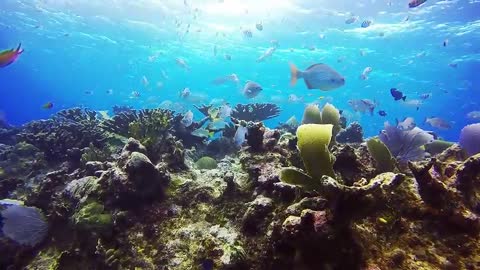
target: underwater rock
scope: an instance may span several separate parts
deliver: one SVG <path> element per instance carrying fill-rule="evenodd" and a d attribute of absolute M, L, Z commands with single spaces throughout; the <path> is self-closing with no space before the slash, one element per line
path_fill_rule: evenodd
<path fill-rule="evenodd" d="M 285 211 L 286 214 L 291 215 L 300 216 L 301 212 L 305 209 L 309 209 L 317 211 L 324 210 L 326 209 L 327 205 L 327 201 L 325 198 L 321 197 L 306 197 L 304 198 L 298 202 L 289 206 L 288 207 Z"/>
<path fill-rule="evenodd" d="M 247 129 L 248 131 L 246 135 L 246 139 L 247 143 L 252 151 L 257 152 L 262 151 L 264 148 L 263 142 L 265 130 L 265 128 L 262 122 L 249 122 L 247 125 Z"/>
<path fill-rule="evenodd" d="M 340 174 L 344 183 L 348 185 L 352 185 L 358 181 L 363 178 L 371 178 L 375 176 L 375 169 L 371 168 L 368 164 L 363 164 L 360 156 L 365 156 L 366 153 L 359 151 L 363 148 L 355 148 L 349 145 L 337 145 L 332 149 L 332 153 L 335 157 L 335 161 L 333 165 L 334 170 Z"/>
<path fill-rule="evenodd" d="M 242 227 L 245 232 L 249 234 L 255 234 L 259 232 L 261 228 L 265 223 L 264 221 L 266 216 L 270 214 L 273 209 L 273 200 L 267 197 L 259 195 L 253 201 L 248 203 L 248 207 L 242 218 Z"/>
<path fill-rule="evenodd" d="M 423 201 L 438 212 L 435 215 L 445 220 L 449 224 L 463 231 L 478 233 L 480 230 L 479 206 L 478 191 L 480 187 L 478 180 L 480 174 L 478 167 L 480 155 L 471 158 L 453 168 L 449 167 L 455 172 L 447 172 L 448 164 L 443 163 L 434 158 L 429 161 L 417 162 L 418 163 L 409 162 L 409 166 L 415 177 L 418 187 L 418 191 Z"/>
<path fill-rule="evenodd" d="M 363 129 L 359 123 L 357 122 L 351 122 L 353 123 L 349 124 L 347 128 L 340 131 L 336 137 L 336 141 L 339 143 L 362 143 L 363 141 Z"/>

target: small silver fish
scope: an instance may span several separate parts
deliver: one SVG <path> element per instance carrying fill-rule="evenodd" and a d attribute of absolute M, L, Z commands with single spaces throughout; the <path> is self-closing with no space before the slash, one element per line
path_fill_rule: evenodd
<path fill-rule="evenodd" d="M 369 73 L 373 70 L 371 67 L 366 67 L 363 71 L 360 77 L 363 80 L 367 80 L 368 78 Z"/>
<path fill-rule="evenodd" d="M 190 96 L 191 92 L 189 88 L 187 87 L 188 88 L 184 88 L 180 93 L 180 97 L 184 99 Z"/>
<path fill-rule="evenodd" d="M 181 122 L 185 127 L 189 127 L 193 122 L 193 113 L 190 109 L 189 111 L 185 113 L 184 117 L 182 118 Z"/>
<path fill-rule="evenodd" d="M 359 112 L 364 113 L 367 111 L 369 111 L 372 116 L 377 103 L 373 101 L 368 99 L 359 99 L 357 100 L 349 100 L 348 103 L 355 112 Z"/>
<path fill-rule="evenodd" d="M 190 70 L 190 68 L 184 59 L 180 58 L 176 58 L 175 60 L 177 64 L 177 65 L 186 70 Z"/>
<path fill-rule="evenodd" d="M 345 84 L 345 78 L 332 68 L 325 64 L 320 63 L 309 66 L 305 71 L 301 71 L 297 69 L 295 65 L 290 64 L 291 76 L 291 85 L 294 86 L 298 78 L 303 78 L 308 89 L 318 89 L 326 91 L 335 89 L 340 87 Z"/>
<path fill-rule="evenodd" d="M 403 121 L 399 122 L 397 118 L 396 120 L 396 124 L 397 128 L 401 129 L 402 130 L 411 130 L 416 127 L 416 125 L 413 118 L 411 117 L 406 117 Z"/>
<path fill-rule="evenodd" d="M 213 80 L 211 83 L 215 85 L 221 85 L 230 82 L 239 83 L 239 79 L 237 75 L 235 74 L 230 74 L 230 75 L 219 77 Z"/>
<path fill-rule="evenodd" d="M 345 24 L 351 24 L 356 22 L 359 18 L 358 16 L 353 16 L 349 18 L 345 21 Z"/>
<path fill-rule="evenodd" d="M 270 58 L 272 56 L 276 49 L 276 47 L 271 47 L 265 51 L 256 61 L 257 62 L 262 62 L 268 58 Z"/>
<path fill-rule="evenodd" d="M 467 114 L 467 118 L 476 120 L 480 119 L 480 111 L 472 111 Z"/>
<path fill-rule="evenodd" d="M 218 117 L 224 119 L 231 116 L 232 111 L 233 111 L 231 107 L 229 105 L 225 104 L 226 105 L 222 105 L 219 110 Z"/>
<path fill-rule="evenodd" d="M 424 122 L 435 128 L 442 129 L 450 129 L 451 127 L 450 123 L 441 118 L 437 117 L 433 117 L 429 118 L 427 117 Z"/>
<path fill-rule="evenodd" d="M 245 142 L 245 136 L 247 135 L 248 131 L 249 130 L 245 127 L 241 125 L 237 128 L 235 135 L 234 136 L 234 141 L 236 146 L 239 147 Z"/>
<path fill-rule="evenodd" d="M 244 96 L 250 99 L 256 97 L 263 89 L 261 85 L 257 83 L 252 81 L 248 81 L 245 85 L 243 89 L 243 92 Z"/>

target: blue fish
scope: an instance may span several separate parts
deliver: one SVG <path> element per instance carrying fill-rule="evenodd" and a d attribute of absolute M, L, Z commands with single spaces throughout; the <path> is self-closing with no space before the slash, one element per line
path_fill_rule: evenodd
<path fill-rule="evenodd" d="M 362 22 L 361 26 L 362 28 L 366 28 L 370 26 L 372 23 L 372 21 L 370 20 L 366 20 Z"/>

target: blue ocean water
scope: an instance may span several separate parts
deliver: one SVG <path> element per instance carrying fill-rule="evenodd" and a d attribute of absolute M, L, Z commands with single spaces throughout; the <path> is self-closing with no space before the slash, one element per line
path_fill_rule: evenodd
<path fill-rule="evenodd" d="M 278 104 L 282 110 L 281 116 L 266 122 L 272 128 L 294 115 L 300 120 L 306 104 L 330 102 L 343 111 L 348 121 L 360 121 L 367 136 L 377 135 L 386 121 L 414 117 L 419 127 L 434 131 L 445 139 L 456 141 L 463 126 L 480 120 L 466 117 L 469 112 L 480 111 L 480 0 L 427 1 L 418 7 L 409 9 L 407 1 L 384 0 L 352 1 L 269 0 L 141 0 L 137 1 L 117 0 L 1 0 L 0 5 L 0 50 L 15 48 L 20 42 L 25 51 L 15 63 L 0 69 L 0 112 L 9 123 L 19 125 L 32 120 L 46 118 L 62 109 L 78 106 L 111 111 L 113 105 L 127 105 L 138 109 L 145 108 L 167 107 L 183 112 L 191 109 L 198 120 L 202 116 L 192 105 L 228 102 L 232 104 L 269 102 Z M 325 63 L 343 75 L 347 81 L 343 87 L 329 91 L 308 90 L 301 79 L 294 88 L 290 86 L 289 62 L 303 69 L 315 63 Z M 356 99 L 370 99 L 378 104 L 374 114 L 354 112 L 347 101 Z M 247 99 L 240 90 L 248 80 L 260 83 L 264 88 L 258 97 Z M 426 117 L 439 117 L 451 123 L 451 129 L 439 129 L 423 123 Z M 236 73 L 241 83 L 212 84 L 213 79 Z M 274 39 L 279 44 L 271 57 L 262 62 L 255 61 L 272 45 Z M 397 88 L 407 96 L 406 102 L 394 100 L 390 93 L 390 88 Z M 179 97 L 179 92 L 186 87 L 190 89 L 195 98 L 187 101 Z M 373 69 L 365 81 L 359 77 L 367 66 Z M 189 65 L 188 71 L 176 63 L 178 57 Z M 366 28 L 360 27 L 364 20 L 372 20 L 372 25 Z M 291 94 L 303 99 L 297 102 L 288 101 Z M 48 102 L 55 104 L 50 111 L 41 107 Z M 347 24 L 345 20 L 357 16 L 355 23 Z M 252 31 L 252 38 L 244 35 L 244 30 Z M 377 113 L 383 109 L 388 115 L 383 117 Z M 421 94 L 430 94 L 426 100 L 420 99 Z M 140 97 L 131 96 L 136 90 Z M 256 24 L 264 26 L 260 32 Z"/>

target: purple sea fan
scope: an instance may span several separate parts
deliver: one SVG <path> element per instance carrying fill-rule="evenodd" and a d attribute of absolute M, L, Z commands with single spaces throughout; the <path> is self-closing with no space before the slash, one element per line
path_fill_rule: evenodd
<path fill-rule="evenodd" d="M 459 142 L 461 147 L 467 152 L 467 154 L 471 156 L 480 153 L 480 123 L 476 123 L 476 124 L 467 125 L 461 130 Z"/>
<path fill-rule="evenodd" d="M 384 129 L 379 136 L 380 140 L 386 145 L 394 157 L 401 162 L 417 160 L 424 158 L 426 154 L 422 146 L 433 141 L 434 139 L 433 135 L 417 127 L 409 130 L 404 130 L 394 126 L 389 125 L 389 123 L 385 121 Z"/>
<path fill-rule="evenodd" d="M 3 238 L 7 238 L 19 244 L 33 247 L 43 241 L 47 235 L 48 229 L 48 225 L 44 215 L 39 208 L 24 206 L 22 202 L 13 200 L 0 200 L 0 243 Z"/>

